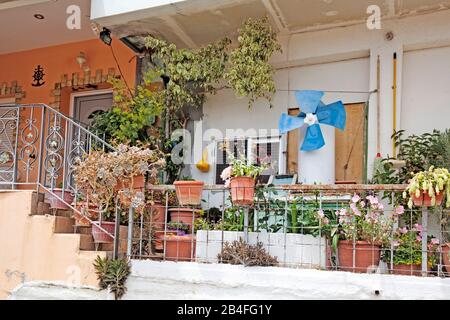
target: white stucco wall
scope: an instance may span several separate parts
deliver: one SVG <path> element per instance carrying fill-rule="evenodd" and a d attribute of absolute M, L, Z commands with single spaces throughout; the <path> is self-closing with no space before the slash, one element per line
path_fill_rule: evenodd
<path fill-rule="evenodd" d="M 392 143 L 390 137 L 393 131 L 393 53 L 397 52 L 397 115 L 396 128 L 418 133 L 436 128 L 441 129 L 450 127 L 446 120 L 450 118 L 449 96 L 450 80 L 450 10 L 430 14 L 404 18 L 382 20 L 382 30 L 368 30 L 365 24 L 312 32 L 308 32 L 279 37 L 283 47 L 283 53 L 274 57 L 272 63 L 279 69 L 275 77 L 276 87 L 281 90 L 294 89 L 369 91 L 376 89 L 377 69 L 377 56 L 380 55 L 381 71 L 380 106 L 380 140 L 382 156 L 392 155 Z M 210 128 L 218 128 L 224 135 L 227 129 L 245 128 L 268 129 L 277 128 L 277 122 L 281 113 L 286 111 L 288 107 L 295 107 L 295 100 L 284 91 L 280 91 L 274 96 L 273 109 L 269 109 L 266 102 L 260 100 L 251 110 L 247 110 L 247 100 L 235 98 L 231 91 L 224 90 L 209 98 L 204 108 L 203 130 Z M 377 142 L 376 119 L 377 97 L 375 93 L 371 97 L 369 107 L 368 168 L 369 178 L 372 172 Z M 360 102 L 366 100 L 366 95 L 350 94 L 327 94 L 326 101 L 341 99 L 345 102 Z M 195 136 L 194 161 L 200 160 L 202 147 L 201 136 Z M 212 182 L 214 173 L 204 174 L 193 168 L 192 175 L 196 178 Z M 385 34 L 391 30 L 394 35 L 393 41 L 386 41 Z M 210 163 L 215 158 L 210 149 Z M 424 110 L 433 110 L 424 117 Z"/>
<path fill-rule="evenodd" d="M 374 274 L 356 274 L 345 272 L 337 272 L 301 269 L 294 269 L 274 267 L 247 267 L 230 265 L 164 262 L 145 260 L 138 261 L 132 260 L 132 273 L 126 283 L 127 292 L 122 299 L 161 299 L 165 300 L 174 299 L 187 300 L 194 299 L 198 300 L 231 299 L 241 300 L 246 299 L 275 299 L 279 300 L 296 299 L 422 299 L 427 300 L 450 299 L 450 278 L 428 278 Z M 111 295 L 86 288 L 70 288 L 64 285 L 36 284 L 26 284 L 13 291 L 11 299 L 111 299 Z"/>
<path fill-rule="evenodd" d="M 401 127 L 405 130 L 407 134 L 421 134 L 425 132 L 430 132 L 434 129 L 443 130 L 450 128 L 450 47 L 437 48 L 411 51 L 405 52 L 404 57 L 403 80 L 403 97 L 401 119 Z"/>

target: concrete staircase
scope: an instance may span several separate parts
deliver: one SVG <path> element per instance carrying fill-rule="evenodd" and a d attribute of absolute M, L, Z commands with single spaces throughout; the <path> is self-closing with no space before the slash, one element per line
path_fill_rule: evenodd
<path fill-rule="evenodd" d="M 31 215 L 46 216 L 54 216 L 55 220 L 54 221 L 53 232 L 56 238 L 76 238 L 79 244 L 78 248 L 80 252 L 94 252 L 98 254 L 102 253 L 111 258 L 113 254 L 113 243 L 95 243 L 92 234 L 92 226 L 78 225 L 73 217 L 74 213 L 72 209 L 64 210 L 50 208 L 50 204 L 45 201 L 45 195 L 42 193 L 38 195 L 34 192 L 32 202 L 38 205 L 32 205 L 32 210 Z M 119 253 L 122 257 L 126 251 L 126 240 L 127 228 L 121 225 L 120 230 Z"/>

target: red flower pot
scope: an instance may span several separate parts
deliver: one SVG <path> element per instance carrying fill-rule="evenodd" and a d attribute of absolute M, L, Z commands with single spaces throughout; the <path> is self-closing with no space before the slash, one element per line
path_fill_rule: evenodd
<path fill-rule="evenodd" d="M 393 270 L 393 274 L 400 275 L 408 275 L 421 276 L 421 265 L 419 264 L 407 265 L 409 264 L 399 264 L 395 265 L 394 263 Z"/>
<path fill-rule="evenodd" d="M 198 210 L 196 210 L 188 208 L 171 208 L 170 210 L 169 208 L 170 217 L 170 221 L 175 222 L 180 222 L 189 225 L 189 233 L 192 233 L 192 227 L 193 219 L 194 221 L 200 217 Z"/>
<path fill-rule="evenodd" d="M 204 182 L 200 181 L 175 181 L 174 184 L 178 201 L 180 205 L 199 205 L 201 202 L 201 197 L 203 189 Z"/>
<path fill-rule="evenodd" d="M 255 179 L 254 178 L 241 176 L 242 177 L 235 177 L 231 179 L 230 183 L 232 200 L 233 204 L 243 206 L 248 205 L 252 205 L 254 200 Z"/>
<path fill-rule="evenodd" d="M 177 236 L 179 235 L 169 235 L 164 238 L 166 242 L 166 247 L 165 256 L 166 260 L 177 261 L 191 261 L 195 259 L 195 236 L 191 235 Z"/>
<path fill-rule="evenodd" d="M 92 223 L 92 235 L 94 239 L 94 242 L 99 243 L 112 243 L 114 239 L 108 234 L 114 235 L 115 237 L 115 222 L 107 222 L 103 221 L 101 222 L 97 221 Z M 99 226 L 108 232 L 110 234 L 104 233 L 104 231 L 99 228 Z"/>
<path fill-rule="evenodd" d="M 419 197 L 413 196 L 413 201 L 414 205 L 419 206 L 431 207 L 432 206 L 431 200 L 432 200 L 427 191 L 424 191 Z M 441 192 L 435 196 L 436 200 L 435 201 L 435 206 L 439 206 L 442 203 L 445 190 L 441 190 Z"/>
<path fill-rule="evenodd" d="M 377 268 L 379 264 L 380 258 L 381 247 L 370 243 L 365 241 L 356 241 L 354 249 L 352 240 L 340 240 L 339 243 L 338 248 L 339 270 L 345 271 L 349 271 L 357 273 L 366 273 L 370 271 L 370 269 Z M 355 251 L 355 263 L 353 267 L 353 248 Z"/>
<path fill-rule="evenodd" d="M 69 190 L 65 190 L 64 193 L 64 197 L 63 194 L 63 190 L 61 189 L 56 189 L 56 188 L 52 190 L 55 195 L 49 193 L 48 196 L 48 202 L 50 203 L 50 207 L 54 209 L 61 209 L 66 210 L 71 208 L 66 204 L 70 204 L 74 201 L 74 197 Z M 65 203 L 60 199 L 62 199 L 67 203 Z"/>
<path fill-rule="evenodd" d="M 442 262 L 446 269 L 446 273 L 450 273 L 450 243 L 445 243 L 447 244 L 443 244 L 441 248 L 442 248 Z"/>

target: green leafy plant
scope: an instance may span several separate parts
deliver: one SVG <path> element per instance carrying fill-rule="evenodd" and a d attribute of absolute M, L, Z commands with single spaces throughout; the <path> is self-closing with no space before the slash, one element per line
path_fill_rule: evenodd
<path fill-rule="evenodd" d="M 270 102 L 273 94 L 275 93 L 275 84 L 273 78 L 275 71 L 269 60 L 275 52 L 281 52 L 281 47 L 278 43 L 276 33 L 272 30 L 267 17 L 258 20 L 248 19 L 239 30 L 238 39 L 238 47 L 231 52 L 230 59 L 231 65 L 224 76 L 239 97 L 249 97 L 248 108 L 259 98 L 265 98 Z"/>
<path fill-rule="evenodd" d="M 118 259 L 114 260 L 107 258 L 101 258 L 99 255 L 94 262 L 94 266 L 98 281 L 99 281 L 99 287 L 102 289 L 108 289 L 113 292 L 116 300 L 120 299 L 126 292 L 126 288 L 125 284 L 130 272 L 131 267 L 127 259 Z"/>
<path fill-rule="evenodd" d="M 396 170 L 391 162 L 393 158 L 389 156 L 381 160 L 382 164 L 380 169 L 374 172 L 373 182 L 383 184 L 404 184 L 408 183 L 415 173 L 428 170 L 430 166 L 446 168 L 450 170 L 450 129 L 443 132 L 435 130 L 431 133 L 425 133 L 421 135 L 411 135 L 404 138 L 404 130 L 400 130 L 391 136 L 398 150 L 397 159 L 405 161 L 405 165 Z"/>
<path fill-rule="evenodd" d="M 386 250 L 384 254 L 386 262 L 391 262 L 391 258 L 394 265 L 420 265 L 422 262 L 422 226 L 416 223 L 410 230 L 406 227 L 399 228 L 394 232 L 392 241 L 393 249 L 392 257 L 389 251 L 390 247 L 390 243 L 385 244 Z M 439 242 L 437 238 L 429 237 L 428 241 L 428 264 L 431 266 L 435 265 L 437 261 L 436 253 Z"/>
<path fill-rule="evenodd" d="M 220 87 L 222 79 L 228 80 L 229 87 L 235 90 L 237 97 L 249 97 L 249 108 L 257 98 L 263 97 L 270 101 L 272 94 L 276 91 L 273 79 L 274 69 L 268 62 L 274 52 L 282 50 L 276 39 L 276 33 L 272 30 L 267 17 L 260 20 L 248 19 L 238 31 L 238 47 L 230 52 L 231 39 L 225 38 L 196 50 L 184 48 L 179 49 L 174 45 L 150 36 L 146 38 L 146 46 L 150 51 L 157 71 L 168 78 L 166 92 L 168 105 L 171 110 L 179 111 L 186 106 L 201 106 L 204 102 L 207 94 L 213 94 L 227 85 Z"/>
<path fill-rule="evenodd" d="M 408 207 L 412 209 L 413 203 L 413 197 L 420 197 L 424 193 L 428 194 L 431 198 L 431 203 L 434 207 L 436 200 L 436 195 L 445 192 L 446 194 L 446 207 L 450 207 L 450 174 L 448 170 L 443 168 L 435 168 L 432 166 L 426 171 L 422 171 L 415 174 L 410 181 L 406 191 L 403 193 L 403 197 L 406 198 L 408 193 L 410 197 L 408 203 Z"/>
<path fill-rule="evenodd" d="M 164 108 L 164 102 L 165 92 L 150 89 L 151 82 L 159 75 L 150 69 L 144 76 L 144 84 L 138 85 L 135 94 L 131 93 L 125 85 L 123 80 L 115 78 L 109 78 L 108 82 L 112 85 L 114 94 L 113 107 L 107 111 L 94 116 L 92 122 L 92 131 L 101 133 L 107 141 L 115 141 L 121 143 L 129 142 L 133 144 L 139 141 L 149 142 L 149 131 L 152 131 L 157 116 L 161 114 Z"/>

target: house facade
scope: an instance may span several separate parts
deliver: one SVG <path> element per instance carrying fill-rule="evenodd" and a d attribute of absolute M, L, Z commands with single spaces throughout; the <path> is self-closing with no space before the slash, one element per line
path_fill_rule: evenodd
<path fill-rule="evenodd" d="M 348 119 L 346 132 L 335 134 L 334 129 L 326 129 L 326 143 L 336 151 L 331 153 L 334 169 L 326 173 L 323 182 L 348 181 L 361 182 L 371 180 L 375 156 L 396 156 L 391 137 L 394 131 L 404 130 L 407 135 L 448 129 L 449 106 L 448 102 L 450 39 L 448 1 L 409 2 L 401 1 L 360 1 L 356 4 L 350 1 L 308 1 L 296 2 L 279 0 L 273 1 L 160 1 L 154 2 L 138 1 L 120 5 L 107 5 L 105 0 L 92 1 L 91 18 L 120 36 L 134 35 L 145 31 L 173 42 L 179 46 L 198 47 L 223 36 L 232 36 L 243 19 L 267 15 L 278 33 L 283 52 L 273 57 L 272 62 L 277 71 L 275 77 L 277 91 L 273 99 L 273 108 L 269 108 L 267 101 L 259 101 L 248 111 L 246 99 L 238 99 L 231 90 L 224 90 L 208 98 L 195 125 L 193 153 L 193 164 L 200 160 L 203 148 L 208 148 L 210 162 L 221 161 L 216 141 L 223 139 L 246 139 L 264 136 L 274 143 L 273 136 L 277 137 L 278 121 L 283 112 L 294 112 L 298 108 L 294 96 L 296 90 L 325 90 L 325 103 L 340 100 L 346 105 Z M 277 173 L 298 173 L 299 166 L 297 132 L 282 137 L 272 146 L 275 152 L 271 156 L 277 163 Z M 191 165 L 191 175 L 208 183 L 220 183 L 216 169 L 204 174 Z"/>
<path fill-rule="evenodd" d="M 224 215 L 226 203 L 221 171 L 227 166 L 227 151 L 251 160 L 264 157 L 272 164 L 263 174 L 269 180 L 279 176 L 282 191 L 280 197 L 287 205 L 292 193 L 312 193 L 317 182 L 320 195 L 320 208 L 332 201 L 339 204 L 352 198 L 349 192 L 402 192 L 404 185 L 370 186 L 377 157 L 396 156 L 397 150 L 390 135 L 402 129 L 408 135 L 448 129 L 450 116 L 450 0 L 403 1 L 399 0 L 316 0 L 300 1 L 278 0 L 137 0 L 131 1 L 111 0 L 47 1 L 0 1 L 0 25 L 11 32 L 0 33 L 0 231 L 0 242 L 7 243 L 7 249 L 0 253 L 0 298 L 6 298 L 18 284 L 34 280 L 62 281 L 85 285 L 96 285 L 92 263 L 97 255 L 106 256 L 118 250 L 131 256 L 132 244 L 138 237 L 139 258 L 155 258 L 143 250 L 143 220 L 135 222 L 140 229 L 116 227 L 115 245 L 94 243 L 92 237 L 74 225 L 71 213 L 58 209 L 51 211 L 46 197 L 61 185 L 62 190 L 76 191 L 71 179 L 71 161 L 94 145 L 106 149 L 111 148 L 90 126 L 92 115 L 110 109 L 113 103 L 113 90 L 107 80 L 111 76 L 122 79 L 129 88 L 135 88 L 147 67 L 148 57 L 141 49 L 146 35 L 164 39 L 180 47 L 197 48 L 225 36 L 236 38 L 236 31 L 245 19 L 267 16 L 283 50 L 272 57 L 276 90 L 270 107 L 266 100 L 257 100 L 250 109 L 247 98 L 237 98 L 232 90 L 223 89 L 208 97 L 202 107 L 192 111 L 188 126 L 190 159 L 186 164 L 183 174 L 206 183 L 204 211 L 219 207 Z M 298 115 L 301 109 L 294 94 L 301 90 L 324 91 L 324 104 L 343 101 L 347 116 L 346 129 L 342 131 L 321 125 L 326 144 L 322 150 L 306 154 L 298 150 L 306 131 L 301 128 L 283 135 L 278 131 L 281 114 Z M 226 232 L 230 241 L 243 234 L 252 244 L 264 239 L 285 266 L 330 269 L 330 242 L 320 233 L 314 237 L 288 233 L 284 218 L 282 232 L 249 232 L 248 211 L 243 230 Z M 237 282 L 245 284 L 246 277 L 239 268 L 230 271 L 225 267 L 217 274 L 216 266 L 172 265 L 165 272 L 163 264 L 138 262 L 132 289 L 140 290 L 142 275 L 150 286 L 155 280 L 151 274 L 156 270 L 175 284 L 164 293 L 168 298 L 187 287 L 176 287 L 176 282 L 217 281 L 216 274 L 226 277 L 227 272 L 235 272 Z M 190 240 L 191 259 L 202 262 L 217 262 L 217 253 L 223 250 L 224 232 L 206 229 Z M 422 220 L 434 237 L 445 233 L 439 229 L 439 217 L 423 215 Z M 380 282 L 395 298 L 397 282 L 384 278 Z M 439 293 L 448 294 L 448 279 L 434 279 L 433 288 L 445 288 Z M 425 239 L 422 243 L 422 272 L 427 273 L 427 243 Z M 201 171 L 196 165 L 202 158 L 211 165 L 209 170 Z M 171 277 L 184 269 L 192 271 L 186 279 Z M 222 150 L 223 142 L 234 141 L 234 150 Z M 276 294 L 275 271 L 267 272 Z M 422 297 L 421 287 L 416 285 L 411 296 Z M 341 288 L 346 285 L 346 277 L 337 275 Z M 365 278 L 364 290 L 372 287 L 372 279 Z M 226 290 L 234 286 L 233 281 L 220 283 Z M 56 200 L 71 205 L 63 193 Z M 289 290 L 291 281 L 284 281 L 281 290 Z M 319 250 L 297 250 L 299 245 Z M 327 192 L 331 193 L 326 203 L 321 196 Z M 256 231 L 258 222 L 254 219 L 250 223 Z M 166 223 L 170 211 L 165 203 Z M 300 274 L 298 279 L 309 278 L 309 274 Z M 166 193 L 173 186 L 163 186 Z M 155 297 L 146 291 L 145 297 Z M 386 205 L 385 212 L 394 208 Z M 293 184 L 292 190 L 284 186 Z"/>

